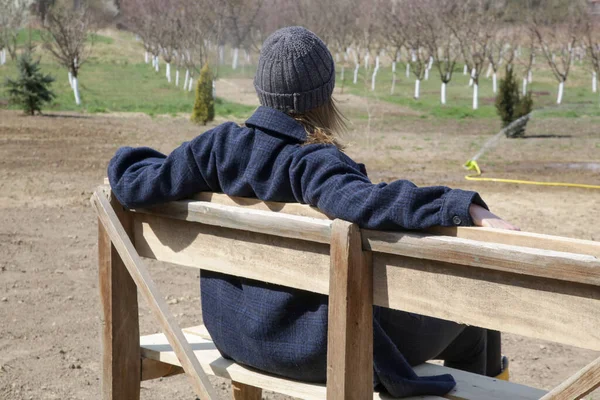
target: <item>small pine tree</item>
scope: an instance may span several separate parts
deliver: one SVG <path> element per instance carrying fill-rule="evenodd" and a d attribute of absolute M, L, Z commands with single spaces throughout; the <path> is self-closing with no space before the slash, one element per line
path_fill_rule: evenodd
<path fill-rule="evenodd" d="M 26 114 L 33 115 L 36 111 L 41 114 L 41 108 L 43 104 L 49 102 L 57 96 L 49 89 L 55 79 L 50 74 L 44 75 L 40 70 L 40 60 L 34 61 L 30 53 L 26 52 L 18 59 L 17 67 L 19 71 L 19 77 L 15 79 L 7 79 L 6 84 L 10 98 L 11 103 L 20 105 Z"/>
<path fill-rule="evenodd" d="M 512 69 L 507 67 L 506 72 L 505 79 L 501 81 L 499 93 L 496 98 L 496 109 L 502 121 L 503 127 L 506 127 L 516 120 L 530 113 L 533 108 L 533 101 L 531 96 L 531 92 L 524 96 L 521 95 L 520 90 Z M 526 122 L 517 128 L 515 132 L 511 130 L 506 132 L 507 137 L 511 137 L 524 136 Z"/>
<path fill-rule="evenodd" d="M 205 64 L 201 70 L 196 89 L 195 102 L 191 118 L 192 122 L 205 125 L 208 122 L 214 120 L 214 99 L 212 93 L 212 74 L 207 63 Z"/>

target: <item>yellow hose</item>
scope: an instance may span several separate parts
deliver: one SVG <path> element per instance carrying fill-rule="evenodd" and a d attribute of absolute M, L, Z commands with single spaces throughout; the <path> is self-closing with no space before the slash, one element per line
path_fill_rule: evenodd
<path fill-rule="evenodd" d="M 600 185 L 576 184 L 572 183 L 552 182 L 542 182 L 522 180 L 505 179 L 495 178 L 485 178 L 481 177 L 482 173 L 479 166 L 475 160 L 469 160 L 464 166 L 467 170 L 476 172 L 473 174 L 465 176 L 465 179 L 471 181 L 484 181 L 493 182 L 508 183 L 523 184 L 545 186 L 571 187 L 591 189 L 600 189 Z"/>

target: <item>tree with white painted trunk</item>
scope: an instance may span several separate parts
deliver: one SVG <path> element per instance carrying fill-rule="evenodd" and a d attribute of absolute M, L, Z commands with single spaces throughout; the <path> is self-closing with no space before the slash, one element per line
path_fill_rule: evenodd
<path fill-rule="evenodd" d="M 231 65 L 233 69 L 238 68 L 240 49 L 248 48 L 254 45 L 253 41 L 256 37 L 254 32 L 259 22 L 258 19 L 264 0 L 206 0 L 205 7 L 209 7 L 211 11 L 222 26 L 224 30 L 226 40 L 230 43 L 233 51 L 231 61 Z"/>
<path fill-rule="evenodd" d="M 507 53 L 509 54 L 509 59 L 512 65 L 513 54 L 514 54 L 508 33 L 501 30 L 499 26 L 490 27 L 490 37 L 488 53 L 489 70 L 491 71 L 492 79 L 492 89 L 494 94 L 496 94 L 498 90 L 498 72 L 500 65 L 505 58 Z"/>
<path fill-rule="evenodd" d="M 59 64 L 66 68 L 71 75 L 71 84 L 76 104 L 81 105 L 79 89 L 79 73 L 81 66 L 85 63 L 92 51 L 97 26 L 86 2 L 81 1 L 78 7 L 57 3 L 51 7 L 47 14 L 44 29 L 41 33 L 45 48 Z"/>
<path fill-rule="evenodd" d="M 600 22 L 598 19 L 588 15 L 585 17 L 583 27 L 583 36 L 587 59 L 588 59 L 592 76 L 592 89 L 593 93 L 598 93 L 598 77 L 600 74 Z"/>
<path fill-rule="evenodd" d="M 346 78 L 347 68 L 356 67 L 355 58 L 355 52 L 352 46 L 354 39 L 356 27 L 354 25 L 356 18 L 356 8 L 354 7 L 356 0 L 340 0 L 335 3 L 327 3 L 326 10 L 328 15 L 330 15 L 329 34 L 330 40 L 334 43 L 340 54 L 339 62 L 336 62 L 336 70 L 340 73 L 339 86 L 343 94 Z"/>
<path fill-rule="evenodd" d="M 17 56 L 18 38 L 19 31 L 26 23 L 28 15 L 28 7 L 30 2 L 26 0 L 0 0 L 0 65 L 6 64 L 7 52 L 12 60 L 16 60 Z"/>
<path fill-rule="evenodd" d="M 451 27 L 453 23 L 455 4 L 454 0 L 436 0 L 437 7 L 430 7 L 426 4 L 424 11 L 429 11 L 430 15 L 424 22 L 425 41 L 434 60 L 434 65 L 437 69 L 441 80 L 440 102 L 444 106 L 447 102 L 447 86 L 452 79 L 455 67 L 461 52 L 458 40 L 452 31 Z"/>
<path fill-rule="evenodd" d="M 392 78 L 390 94 L 394 95 L 397 80 L 398 64 L 401 60 L 402 56 L 402 50 L 406 44 L 406 17 L 402 8 L 398 6 L 395 2 L 390 2 L 381 8 L 380 19 L 384 28 L 381 29 L 382 40 L 388 44 L 392 58 Z"/>
<path fill-rule="evenodd" d="M 405 25 L 406 37 L 406 44 L 408 48 L 412 49 L 410 57 L 408 61 L 411 70 L 416 79 L 414 89 L 414 99 L 418 100 L 420 97 L 420 86 L 426 74 L 432 54 L 429 46 L 427 25 L 430 18 L 430 6 L 429 1 L 423 0 L 423 1 L 407 4 L 405 5 L 406 21 Z"/>
<path fill-rule="evenodd" d="M 549 67 L 558 83 L 557 104 L 561 105 L 563 97 L 565 82 L 567 81 L 573 61 L 575 44 L 581 39 L 582 33 L 582 26 L 584 11 L 576 3 L 568 8 L 568 14 L 558 17 L 554 14 L 549 12 L 545 13 L 533 13 L 530 27 L 535 35 L 541 53 L 546 60 Z"/>
<path fill-rule="evenodd" d="M 470 67 L 473 90 L 473 110 L 479 109 L 479 78 L 488 60 L 491 38 L 492 36 L 489 27 L 494 26 L 496 15 L 488 11 L 486 7 L 487 4 L 485 0 L 466 0 L 456 7 L 455 18 L 451 20 L 450 28 L 457 39 L 460 46 L 461 52 L 466 64 Z"/>
<path fill-rule="evenodd" d="M 528 25 L 523 25 L 518 28 L 519 37 L 524 38 L 523 47 L 524 56 L 517 58 L 518 65 L 519 65 L 522 72 L 522 95 L 525 96 L 528 92 L 528 85 L 533 82 L 533 68 L 536 52 L 538 51 L 537 44 L 537 38 L 534 31 Z"/>

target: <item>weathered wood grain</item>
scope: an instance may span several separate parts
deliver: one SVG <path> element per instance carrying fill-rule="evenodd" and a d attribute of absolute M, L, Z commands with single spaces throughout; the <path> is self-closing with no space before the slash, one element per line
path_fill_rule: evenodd
<path fill-rule="evenodd" d="M 140 358 L 137 289 L 135 284 L 128 272 L 102 223 L 98 220 L 98 240 L 99 284 L 103 323 L 102 328 L 102 356 L 101 379 L 101 395 L 103 400 L 137 400 L 140 396 Z M 127 232 L 131 234 L 131 220 L 114 199 L 109 200 L 115 209 Z"/>
<path fill-rule="evenodd" d="M 600 387 L 600 357 L 592 362 L 555 388 L 542 398 L 541 400 L 563 400 L 582 399 L 595 390 Z"/>
<path fill-rule="evenodd" d="M 262 397 L 262 389 L 257 387 L 245 384 L 240 382 L 232 381 L 232 398 L 235 400 L 260 400 Z"/>
<path fill-rule="evenodd" d="M 372 322 L 373 296 L 373 273 L 370 261 L 370 254 L 366 254 L 362 251 L 360 231 L 357 225 L 336 219 L 333 223 L 331 246 L 331 259 L 329 293 L 327 372 L 327 400 L 357 400 L 369 398 L 373 391 L 373 326 Z"/>

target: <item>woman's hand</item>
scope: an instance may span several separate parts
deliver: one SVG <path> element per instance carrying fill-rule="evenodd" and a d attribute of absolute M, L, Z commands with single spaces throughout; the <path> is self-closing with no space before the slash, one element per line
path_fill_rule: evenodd
<path fill-rule="evenodd" d="M 481 206 L 474 204 L 470 204 L 469 212 L 475 226 L 487 227 L 495 229 L 502 229 L 519 231 L 521 229 L 507 222 L 502 219 Z"/>

